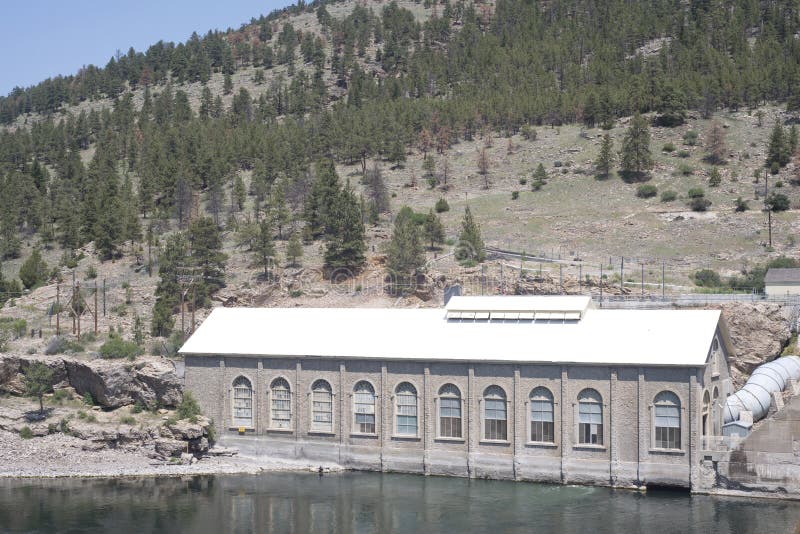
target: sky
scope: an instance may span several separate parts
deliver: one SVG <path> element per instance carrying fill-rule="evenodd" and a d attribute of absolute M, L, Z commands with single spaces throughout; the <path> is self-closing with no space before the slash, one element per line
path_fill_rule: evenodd
<path fill-rule="evenodd" d="M 132 45 L 138 51 L 144 51 L 159 40 L 179 42 L 184 41 L 195 31 L 202 35 L 210 29 L 236 28 L 253 18 L 294 2 L 287 0 L 25 0 L 13 2 L 2 1 L 2 29 L 0 33 L 0 95 L 7 95 L 15 86 L 26 87 L 60 74 L 68 75 L 89 64 L 104 66 L 118 49 L 125 54 Z"/>

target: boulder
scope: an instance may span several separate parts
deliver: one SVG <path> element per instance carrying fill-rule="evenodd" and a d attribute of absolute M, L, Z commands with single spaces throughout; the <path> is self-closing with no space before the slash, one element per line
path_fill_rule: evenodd
<path fill-rule="evenodd" d="M 186 442 L 170 439 L 161 438 L 155 441 L 155 450 L 157 454 L 164 458 L 179 457 L 186 449 Z"/>
<path fill-rule="evenodd" d="M 207 437 L 202 437 L 197 439 L 191 440 L 189 442 L 189 450 L 196 454 L 206 454 L 209 450 L 209 443 Z"/>
<path fill-rule="evenodd" d="M 180 379 L 177 375 L 173 364 L 167 360 L 147 360 L 146 364 L 142 367 L 135 370 L 135 378 L 142 386 L 148 388 L 156 400 L 159 405 L 175 407 L 182 401 L 182 384 Z"/>
<path fill-rule="evenodd" d="M 30 366 L 35 362 L 42 362 L 53 370 L 53 383 L 56 384 L 67 381 L 67 375 L 64 360 L 59 357 L 24 357 L 12 355 L 0 355 L 0 392 L 10 393 L 16 395 L 25 395 L 24 376 Z"/>
<path fill-rule="evenodd" d="M 160 405 L 174 406 L 182 400 L 182 387 L 172 365 L 164 360 L 150 359 L 139 362 L 135 365 L 127 361 L 107 360 L 80 361 L 73 359 L 64 359 L 69 382 L 81 396 L 90 393 L 95 402 L 106 408 L 116 408 L 138 402 L 150 408 Z"/>
<path fill-rule="evenodd" d="M 192 423 L 186 420 L 182 420 L 173 424 L 167 425 L 174 438 L 184 440 L 194 440 L 202 437 L 205 433 L 204 427 L 197 423 Z"/>
<path fill-rule="evenodd" d="M 735 354 L 731 361 L 731 372 L 736 388 L 741 387 L 756 367 L 775 358 L 780 355 L 791 335 L 790 324 L 791 311 L 788 307 L 770 303 L 751 303 L 741 302 L 722 305 L 722 312 L 726 322 Z"/>

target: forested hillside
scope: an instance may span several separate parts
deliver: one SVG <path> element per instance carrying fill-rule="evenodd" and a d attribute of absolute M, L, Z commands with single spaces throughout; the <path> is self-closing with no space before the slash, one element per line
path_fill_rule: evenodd
<path fill-rule="evenodd" d="M 389 198 L 382 169 L 403 169 L 407 159 L 421 155 L 421 171 L 438 197 L 446 193 L 459 169 L 451 169 L 448 154 L 481 138 L 476 164 L 488 190 L 492 135 L 509 138 L 505 158 L 515 158 L 514 139 L 536 140 L 536 128 L 579 127 L 584 140 L 588 129 L 613 131 L 621 118 L 645 113 L 658 128 L 680 128 L 691 114 L 698 120 L 772 103 L 794 111 L 800 108 L 800 5 L 790 0 L 648 0 L 580 0 L 410 3 L 303 3 L 253 20 L 238 29 L 193 36 L 183 44 L 158 42 L 145 51 L 117 55 L 104 67 L 91 67 L 0 97 L 0 184 L 0 256 L 5 260 L 21 257 L 27 246 L 63 249 L 63 265 L 74 263 L 73 251 L 92 241 L 103 261 L 163 244 L 162 272 L 176 275 L 181 255 L 193 254 L 211 286 L 224 285 L 220 230 L 235 231 L 237 244 L 261 259 L 265 273 L 275 253 L 273 240 L 288 240 L 297 257 L 300 245 L 325 240 L 324 266 L 356 268 L 365 261 L 364 223 L 383 224 L 402 206 Z M 155 313 L 153 333 L 168 333 L 155 322 L 175 311 L 177 290 L 166 283 L 159 290 L 163 308 Z M 777 171 L 791 158 L 787 129 Z M 353 178 L 339 176 L 336 165 L 354 165 Z M 434 220 L 425 228 L 439 242 L 445 241 Z M 548 177 L 543 167 L 532 183 L 542 186 Z M 418 178 L 412 167 L 407 185 L 416 190 Z M 742 138 L 740 147 L 756 146 Z"/>

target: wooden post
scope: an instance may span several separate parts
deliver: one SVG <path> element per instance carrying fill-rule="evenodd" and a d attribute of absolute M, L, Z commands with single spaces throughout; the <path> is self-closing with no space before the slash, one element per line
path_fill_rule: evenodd
<path fill-rule="evenodd" d="M 662 285 L 661 283 L 662 289 L 662 301 L 665 300 L 665 262 L 662 261 Z"/>
<path fill-rule="evenodd" d="M 106 280 L 104 277 L 103 282 L 103 316 L 106 317 Z"/>
<path fill-rule="evenodd" d="M 644 265 L 642 262 L 641 267 L 641 293 L 642 299 L 644 296 Z"/>
<path fill-rule="evenodd" d="M 181 288 L 181 327 L 182 339 L 185 340 L 185 334 L 186 333 L 185 326 L 185 296 L 186 292 Z"/>
<path fill-rule="evenodd" d="M 582 263 L 579 263 L 579 293 L 582 292 Z"/>
<path fill-rule="evenodd" d="M 55 306 L 56 318 L 56 335 L 59 336 L 60 334 L 60 284 L 57 284 L 56 307 Z"/>
<path fill-rule="evenodd" d="M 624 293 L 624 256 L 621 257 L 620 272 L 620 287 L 621 297 Z"/>
<path fill-rule="evenodd" d="M 79 300 L 78 309 L 74 312 L 77 317 L 77 339 L 80 340 L 81 332 L 81 323 L 82 307 L 80 301 L 80 286 L 80 282 L 77 282 L 75 288 L 76 286 L 76 292 L 73 293 L 73 303 L 75 303 L 75 295 L 77 295 Z"/>
<path fill-rule="evenodd" d="M 602 307 L 603 291 L 603 265 L 601 262 L 600 269 L 600 278 L 599 282 L 600 290 L 600 303 Z"/>
<path fill-rule="evenodd" d="M 94 300 L 94 333 L 96 337 L 98 330 L 98 288 L 97 283 L 95 283 Z"/>
<path fill-rule="evenodd" d="M 195 319 L 196 297 L 196 292 L 194 282 L 193 280 L 192 285 L 192 314 L 191 318 L 192 322 L 191 328 L 191 332 L 194 333 L 195 323 Z"/>

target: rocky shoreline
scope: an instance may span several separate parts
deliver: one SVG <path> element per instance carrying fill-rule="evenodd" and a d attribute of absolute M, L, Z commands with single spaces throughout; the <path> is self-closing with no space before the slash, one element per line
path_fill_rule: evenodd
<path fill-rule="evenodd" d="M 15 433 L 0 429 L 0 478 L 56 478 L 65 477 L 98 478 L 157 476 L 175 476 L 229 474 L 255 474 L 268 471 L 301 471 L 318 472 L 321 466 L 324 472 L 334 472 L 342 470 L 339 466 L 332 464 L 321 465 L 309 462 L 229 455 L 233 451 L 223 451 L 222 455 L 216 455 L 215 450 L 192 463 L 183 463 L 155 459 L 149 455 L 155 451 L 151 446 L 132 449 L 117 449 L 85 450 L 83 439 L 61 434 L 53 434 L 33 439 L 24 439 Z"/>

